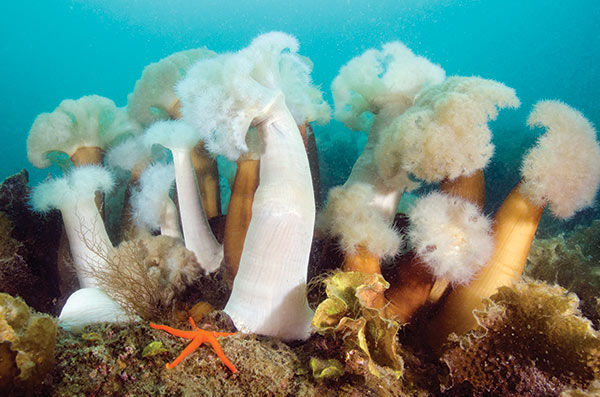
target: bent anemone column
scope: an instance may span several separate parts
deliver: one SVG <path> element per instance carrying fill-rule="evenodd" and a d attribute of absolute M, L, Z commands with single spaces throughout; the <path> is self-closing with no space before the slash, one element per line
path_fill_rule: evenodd
<path fill-rule="evenodd" d="M 147 145 L 159 144 L 171 150 L 175 172 L 175 177 L 184 239 L 186 248 L 193 252 L 201 266 L 209 273 L 217 270 L 221 264 L 223 256 L 223 249 L 214 236 L 208 222 L 200 197 L 197 186 L 196 178 L 192 164 L 192 152 L 200 137 L 189 125 L 181 121 L 157 121 L 145 132 L 144 139 Z"/>
<path fill-rule="evenodd" d="M 303 142 L 290 106 L 292 102 L 284 98 L 287 74 L 281 73 L 281 64 L 304 64 L 297 54 L 298 44 L 295 38 L 279 32 L 272 32 L 258 37 L 246 48 L 234 54 L 227 54 L 197 63 L 178 86 L 183 118 L 198 130 L 210 151 L 235 160 L 248 151 L 247 136 L 250 126 L 255 127 L 258 133 L 260 162 L 259 171 L 260 181 L 254 197 L 251 219 L 245 239 L 238 272 L 233 284 L 232 294 L 225 308 L 239 330 L 291 340 L 307 339 L 310 334 L 312 314 L 306 299 L 306 278 L 314 225 L 315 203 L 309 164 Z M 304 74 L 308 69 L 299 67 L 289 69 Z M 303 78 L 304 87 L 310 83 L 309 78 Z"/>
<path fill-rule="evenodd" d="M 279 95 L 272 105 L 267 118 L 258 121 L 256 126 L 265 148 L 260 161 L 260 183 L 255 194 L 251 219 L 244 245 L 238 273 L 234 281 L 232 294 L 225 309 L 240 329 L 268 335 L 280 336 L 285 339 L 304 339 L 308 334 L 312 313 L 306 303 L 306 271 L 314 227 L 315 205 L 312 181 L 308 161 L 300 133 L 283 100 L 283 96 Z M 293 316 L 285 315 L 291 308 L 297 313 Z M 306 309 L 298 313 L 297 307 Z M 263 312 L 257 315 L 256 310 Z"/>

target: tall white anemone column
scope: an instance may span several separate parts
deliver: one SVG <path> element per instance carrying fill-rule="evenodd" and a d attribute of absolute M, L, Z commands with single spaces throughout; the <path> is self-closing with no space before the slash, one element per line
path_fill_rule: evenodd
<path fill-rule="evenodd" d="M 278 95 L 266 112 L 268 117 L 254 122 L 264 149 L 260 158 L 260 183 L 254 197 L 251 220 L 245 242 L 238 273 L 234 281 L 232 293 L 225 310 L 240 330 L 292 340 L 306 339 L 310 335 L 312 314 L 306 299 L 306 282 L 308 262 L 314 227 L 315 205 L 311 176 L 308 161 L 300 133 L 292 116 L 286 106 L 282 95 Z"/>
<path fill-rule="evenodd" d="M 201 266 L 208 272 L 214 272 L 220 266 L 223 256 L 223 249 L 214 236 L 207 219 L 201 200 L 197 185 L 196 177 L 192 163 L 192 151 L 199 139 L 198 135 L 188 124 L 179 121 L 160 121 L 153 124 L 145 133 L 144 140 L 147 145 L 159 144 L 169 149 L 172 154 L 175 173 L 176 188 L 184 240 L 186 248 L 193 252 Z"/>

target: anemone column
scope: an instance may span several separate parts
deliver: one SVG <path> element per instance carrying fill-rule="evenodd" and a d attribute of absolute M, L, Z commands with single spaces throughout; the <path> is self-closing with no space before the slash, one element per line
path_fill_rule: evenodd
<path fill-rule="evenodd" d="M 268 117 L 255 123 L 264 146 L 260 162 L 260 183 L 256 191 L 252 211 L 252 216 L 245 242 L 238 273 L 235 279 L 231 296 L 225 309 L 240 329 L 290 340 L 307 338 L 310 334 L 312 314 L 306 299 L 306 281 L 307 267 L 313 233 L 315 210 L 315 202 L 309 165 L 301 136 L 294 120 L 286 106 L 282 95 L 278 95 L 268 112 Z"/>

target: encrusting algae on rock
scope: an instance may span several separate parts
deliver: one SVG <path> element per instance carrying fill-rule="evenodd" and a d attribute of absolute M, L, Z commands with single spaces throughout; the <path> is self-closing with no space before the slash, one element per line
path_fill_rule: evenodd
<path fill-rule="evenodd" d="M 8 294 L 0 293 L 0 392 L 4 395 L 31 391 L 35 387 L 39 385 L 52 368 L 57 326 L 56 321 L 50 316 L 33 312 L 21 299 L 12 297 Z"/>
<path fill-rule="evenodd" d="M 313 376 L 310 361 L 315 351 L 322 349 L 325 342 L 321 336 L 314 337 L 302 345 L 292 347 L 276 339 L 249 334 L 240 334 L 219 340 L 224 352 L 239 371 L 234 374 L 225 368 L 210 347 L 202 346 L 179 365 L 169 370 L 165 365 L 172 361 L 174 352 L 183 350 L 188 342 L 149 327 L 138 325 L 99 324 L 88 326 L 86 334 L 78 335 L 59 330 L 55 369 L 51 377 L 52 384 L 48 385 L 53 396 L 96 395 L 199 396 L 331 396 L 400 395 L 392 392 L 381 394 L 375 383 L 366 385 L 362 377 L 344 377 L 338 381 L 323 380 L 317 382 Z M 207 330 L 233 330 L 230 320 L 220 311 L 214 311 L 198 325 Z M 148 354 L 150 344 L 155 344 L 156 354 Z M 400 390 L 400 381 L 393 380 L 394 390 Z"/>
<path fill-rule="evenodd" d="M 600 325 L 600 313 L 598 313 L 598 298 L 600 294 L 600 221 L 596 220 L 588 227 L 579 227 L 566 236 L 561 234 L 555 237 L 534 240 L 529 254 L 527 266 L 524 274 L 528 277 L 560 285 L 577 295 L 581 301 L 580 308 L 583 314 L 593 322 L 596 328 Z"/>
<path fill-rule="evenodd" d="M 535 395 L 554 396 L 567 389 L 586 388 L 600 376 L 600 340 L 590 321 L 582 316 L 578 308 L 579 301 L 575 294 L 570 294 L 560 286 L 552 286 L 538 281 L 525 281 L 510 287 L 501 287 L 496 294 L 485 300 L 485 308 L 474 312 L 479 326 L 464 336 L 452 335 L 450 344 L 443 352 L 441 360 L 447 364 L 450 370 L 449 378 L 445 386 L 457 395 L 497 395 L 508 396 Z"/>

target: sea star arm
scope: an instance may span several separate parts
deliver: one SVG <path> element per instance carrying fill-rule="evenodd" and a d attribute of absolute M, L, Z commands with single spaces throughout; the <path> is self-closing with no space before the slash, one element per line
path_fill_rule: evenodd
<path fill-rule="evenodd" d="M 204 342 L 203 338 L 199 337 L 197 337 L 193 339 L 193 340 L 180 354 L 172 363 L 165 364 L 168 369 L 172 369 L 191 353 L 197 349 L 200 345 L 204 343 Z"/>
<path fill-rule="evenodd" d="M 197 334 L 196 330 L 188 331 L 176 329 L 165 325 L 162 325 L 151 323 L 150 322 L 150 326 L 155 329 L 162 330 L 169 333 L 170 334 L 188 339 L 193 339 Z"/>
<path fill-rule="evenodd" d="M 208 339 L 208 341 L 211 345 L 219 358 L 231 371 L 232 373 L 236 373 L 238 371 L 235 367 L 229 360 L 225 355 L 217 340 L 215 336 L 213 334 L 213 337 Z M 212 333 L 215 334 L 217 333 Z"/>

